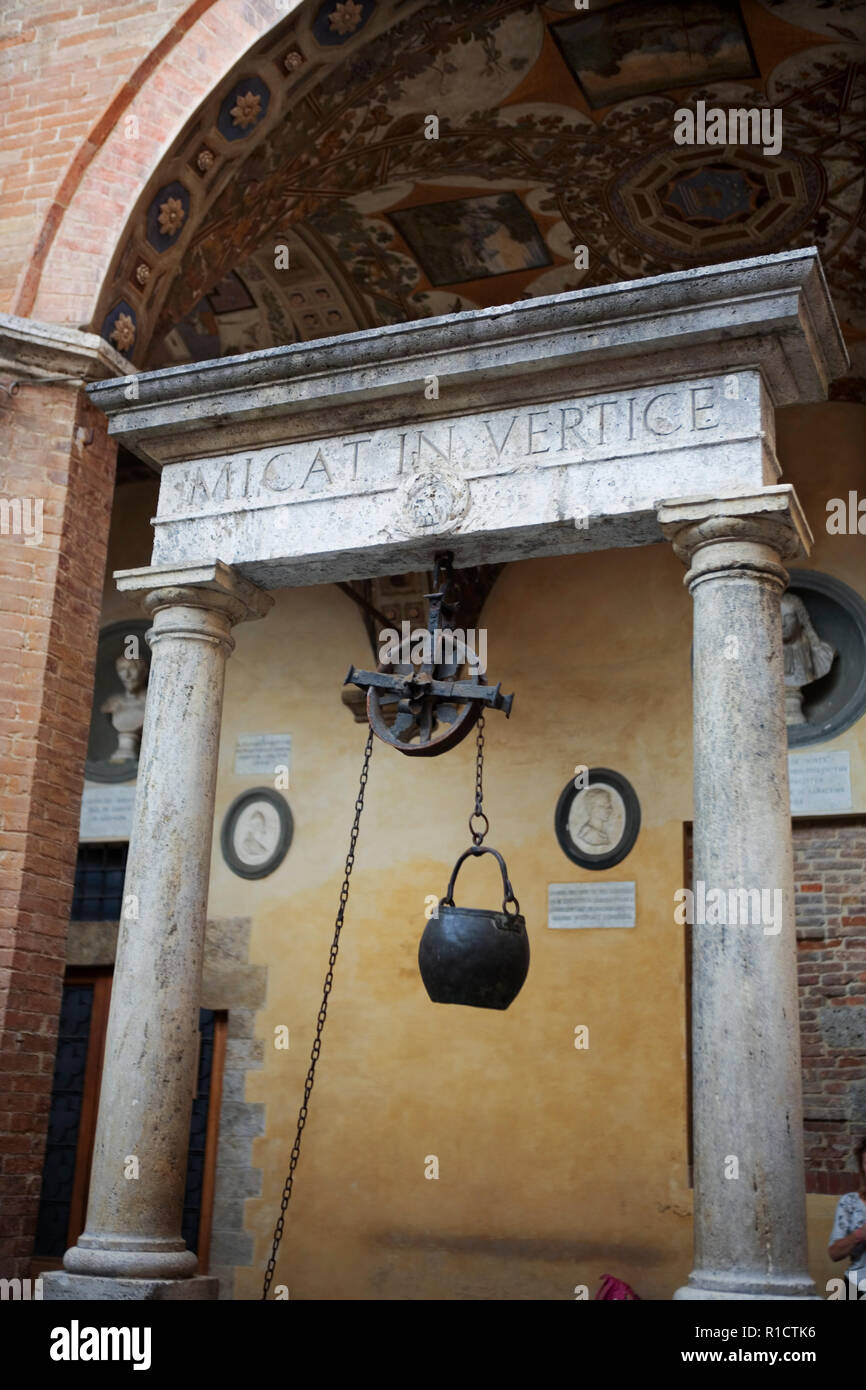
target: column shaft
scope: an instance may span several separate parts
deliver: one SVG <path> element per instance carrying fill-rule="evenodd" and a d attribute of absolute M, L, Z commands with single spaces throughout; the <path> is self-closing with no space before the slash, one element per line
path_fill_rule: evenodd
<path fill-rule="evenodd" d="M 667 504 L 660 512 L 663 526 L 691 567 L 686 579 L 694 600 L 694 831 L 692 1041 L 695 1190 L 695 1267 L 679 1298 L 791 1298 L 815 1296 L 807 1269 L 801 1080 L 794 898 L 780 602 L 788 578 L 779 557 L 799 551 L 801 533 L 788 517 L 790 488 L 768 489 L 784 507 L 764 513 L 760 497 L 705 505 L 704 519 L 687 516 L 698 504 Z"/>
<path fill-rule="evenodd" d="M 148 638 L 152 656 L 92 1168 L 86 1230 L 63 1260 L 68 1276 L 46 1276 L 56 1284 L 48 1297 L 206 1297 L 215 1294 L 215 1281 L 193 1280 L 192 1285 L 214 1285 L 214 1289 L 175 1293 L 163 1282 L 155 1292 L 129 1292 L 153 1281 L 185 1281 L 197 1271 L 197 1256 L 186 1248 L 181 1233 L 190 1119 L 196 1079 L 197 1033 L 225 661 L 233 648 L 232 623 L 264 612 L 272 600 L 220 564 L 192 574 L 199 587 L 176 582 L 191 572 L 174 571 L 147 595 L 144 606 L 155 616 Z M 157 584 L 159 572 L 143 572 L 146 581 Z"/>

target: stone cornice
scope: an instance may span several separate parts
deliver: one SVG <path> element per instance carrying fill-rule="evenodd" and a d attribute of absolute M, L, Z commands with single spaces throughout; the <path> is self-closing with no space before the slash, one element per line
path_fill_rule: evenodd
<path fill-rule="evenodd" d="M 350 412 L 356 429 L 402 419 L 421 421 L 519 399 L 524 403 L 652 381 L 671 381 L 696 370 L 716 373 L 757 367 L 775 406 L 824 399 L 830 382 L 847 371 L 847 356 L 816 250 L 811 248 L 437 318 L 140 374 L 131 388 L 130 378 L 96 383 L 88 389 L 93 400 L 111 419 L 110 432 L 143 458 L 158 464 L 293 438 L 313 438 L 344 429 Z M 424 394 L 425 377 L 437 376 L 439 397 L 429 402 Z M 483 401 L 476 391 L 483 378 Z"/>
<path fill-rule="evenodd" d="M 96 334 L 7 314 L 0 314 L 0 372 L 9 373 L 15 381 L 37 381 L 55 377 L 66 377 L 72 380 L 93 381 L 126 373 L 134 375 L 136 370 L 120 353 Z"/>

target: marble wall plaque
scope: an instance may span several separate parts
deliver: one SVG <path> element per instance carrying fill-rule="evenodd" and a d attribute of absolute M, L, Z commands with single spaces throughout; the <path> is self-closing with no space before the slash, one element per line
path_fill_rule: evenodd
<path fill-rule="evenodd" d="M 221 829 L 221 847 L 224 860 L 233 872 L 243 878 L 256 879 L 268 876 L 281 864 L 287 853 L 293 837 L 294 824 L 290 809 L 284 797 L 271 788 L 266 786 L 252 788 L 240 794 L 228 808 Z"/>
<path fill-rule="evenodd" d="M 81 804 L 79 838 L 81 842 L 102 842 L 114 840 L 128 840 L 130 836 L 136 786 L 134 782 L 120 785 L 85 783 Z"/>
<path fill-rule="evenodd" d="M 610 927 L 633 928 L 636 924 L 636 912 L 635 881 L 604 881 L 591 883 L 548 884 L 548 927 L 554 929 Z"/>
<path fill-rule="evenodd" d="M 291 735 L 286 733 L 261 734 L 247 733 L 238 735 L 235 750 L 234 773 L 239 776 L 264 774 L 273 776 L 277 767 L 290 767 L 291 751 Z"/>
<path fill-rule="evenodd" d="M 850 811 L 852 807 L 850 772 L 850 754 L 843 750 L 788 755 L 790 780 L 791 815 L 826 814 Z"/>

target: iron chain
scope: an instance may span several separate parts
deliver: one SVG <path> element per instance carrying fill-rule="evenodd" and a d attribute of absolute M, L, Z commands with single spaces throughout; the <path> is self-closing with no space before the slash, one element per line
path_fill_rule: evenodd
<path fill-rule="evenodd" d="M 263 1285 L 262 1301 L 266 1300 L 275 1270 L 278 1251 L 283 1234 L 287 1208 L 292 1195 L 294 1177 L 299 1157 L 302 1135 L 307 1119 L 309 1102 L 315 1078 L 315 1072 L 321 1049 L 322 1034 L 327 1014 L 328 999 L 333 985 L 333 976 L 349 893 L 349 883 L 354 865 L 354 860 L 374 738 L 371 728 L 368 733 L 355 810 L 334 932 L 313 1045 L 310 1064 L 305 1081 L 303 1099 L 298 1115 L 297 1129 L 281 1200 L 280 1213 L 275 1226 L 272 1249 L 267 1265 Z"/>
<path fill-rule="evenodd" d="M 489 830 L 489 822 L 483 811 L 483 761 L 485 717 L 482 711 L 479 717 L 477 725 L 476 748 L 476 796 L 474 809 L 469 819 L 469 827 L 474 845 L 480 846 Z M 483 822 L 483 829 L 479 830 L 472 823 L 479 820 Z"/>

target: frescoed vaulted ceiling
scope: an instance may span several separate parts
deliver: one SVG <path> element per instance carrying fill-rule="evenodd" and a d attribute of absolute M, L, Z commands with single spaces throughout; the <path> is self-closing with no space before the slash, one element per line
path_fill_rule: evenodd
<path fill-rule="evenodd" d="M 595 0 L 583 11 L 570 0 L 538 4 L 517 0 L 319 0 L 292 15 L 204 106 L 163 163 L 130 221 L 102 302 L 101 332 L 141 367 L 196 360 L 380 325 L 814 244 L 819 247 L 852 357 L 852 376 L 835 393 L 852 397 L 866 393 L 866 307 L 863 180 L 866 139 L 866 0 L 679 0 Z M 782 112 L 782 147 L 776 155 L 752 144 L 677 144 L 675 111 L 706 108 L 774 108 Z"/>

